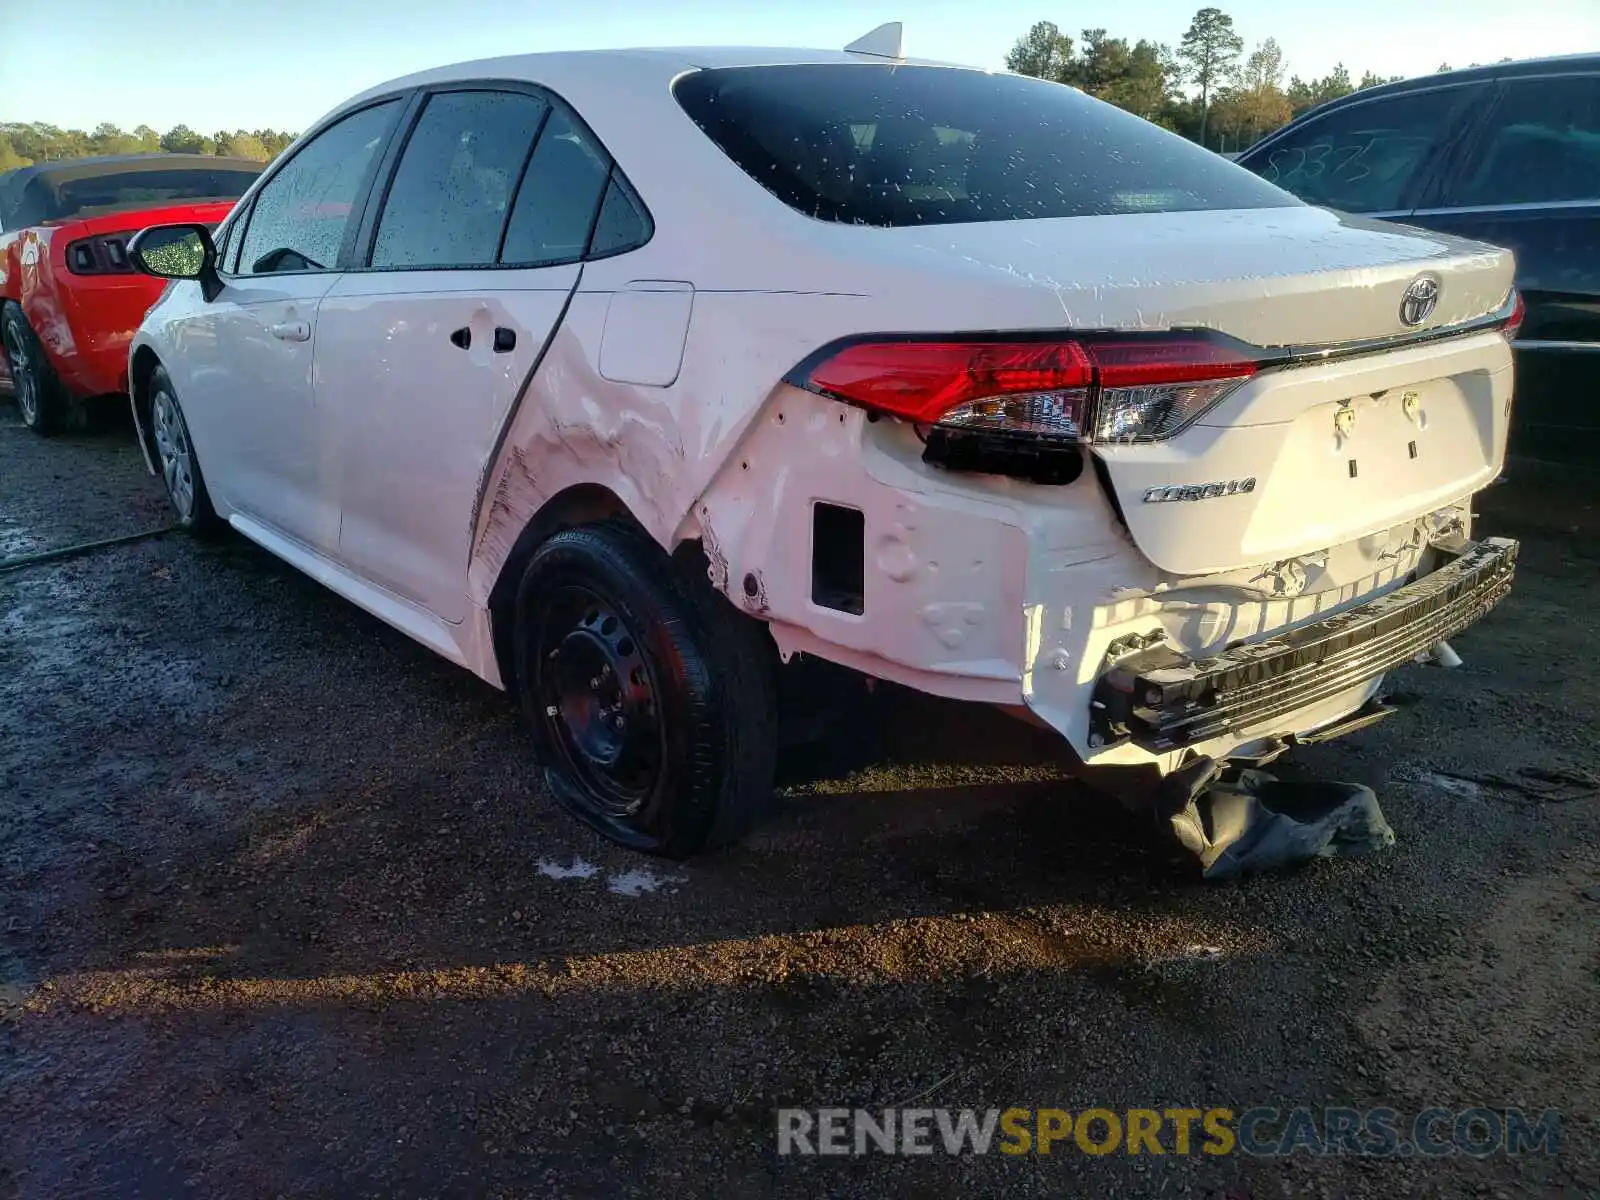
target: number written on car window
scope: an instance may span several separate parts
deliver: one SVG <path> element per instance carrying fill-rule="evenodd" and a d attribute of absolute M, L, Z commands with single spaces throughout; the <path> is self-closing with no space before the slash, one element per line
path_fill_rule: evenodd
<path fill-rule="evenodd" d="M 1450 119 L 1462 100 L 1463 88 L 1443 88 L 1377 99 L 1344 107 L 1290 131 L 1270 146 L 1259 160 L 1253 157 L 1243 164 L 1308 202 L 1352 212 L 1377 212 L 1401 208 L 1409 188 L 1449 130 Z"/>

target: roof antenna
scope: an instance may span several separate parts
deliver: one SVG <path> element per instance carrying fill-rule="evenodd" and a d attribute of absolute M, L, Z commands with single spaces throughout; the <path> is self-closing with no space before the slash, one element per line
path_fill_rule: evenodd
<path fill-rule="evenodd" d="M 883 24 L 845 47 L 845 52 L 890 59 L 903 59 L 903 22 L 896 21 Z"/>

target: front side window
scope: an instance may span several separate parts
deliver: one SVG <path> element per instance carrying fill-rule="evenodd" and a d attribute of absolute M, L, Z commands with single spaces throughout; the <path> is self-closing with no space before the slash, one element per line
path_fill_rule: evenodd
<path fill-rule="evenodd" d="M 236 235 L 239 225 L 239 221 L 226 222 L 226 227 L 222 229 L 220 237 L 215 237 L 216 264 L 218 270 L 225 272 L 229 270 L 229 254 L 230 246 L 236 243 Z"/>
<path fill-rule="evenodd" d="M 494 265 L 518 179 L 548 107 L 543 100 L 525 93 L 484 91 L 440 93 L 430 98 L 404 150 L 379 222 L 370 265 L 378 269 Z"/>
<path fill-rule="evenodd" d="M 744 172 L 794 209 L 818 219 L 851 224 L 892 226 L 1223 209 L 1292 207 L 1297 200 L 1193 143 L 1065 86 L 1028 78 L 952 68 L 863 64 L 809 64 L 703 70 L 685 77 L 674 88 L 679 103 L 707 136 Z"/>
<path fill-rule="evenodd" d="M 325 129 L 302 148 L 257 193 L 242 243 L 239 270 L 243 275 L 331 270 L 337 266 L 340 250 L 369 173 L 386 138 L 399 105 L 397 99 L 360 110 Z"/>
<path fill-rule="evenodd" d="M 1453 87 L 1408 93 L 1345 106 L 1290 131 L 1239 163 L 1310 203 L 1353 213 L 1385 212 L 1403 208 L 1408 190 L 1452 128 L 1452 118 L 1475 88 Z"/>
<path fill-rule="evenodd" d="M 1477 151 L 1445 201 L 1451 206 L 1479 206 L 1600 200 L 1600 76 L 1589 75 L 1508 81 L 1505 93 L 1486 123 Z"/>

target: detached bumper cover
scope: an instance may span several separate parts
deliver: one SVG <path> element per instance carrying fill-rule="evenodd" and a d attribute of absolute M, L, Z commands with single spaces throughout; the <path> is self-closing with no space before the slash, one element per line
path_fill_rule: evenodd
<path fill-rule="evenodd" d="M 1518 548 L 1515 540 L 1494 538 L 1468 544 L 1452 561 L 1420 579 L 1367 603 L 1270 639 L 1235 647 L 1206 660 L 1190 660 L 1161 643 L 1119 660 L 1095 685 L 1092 729 L 1104 745 L 1128 740 L 1152 753 L 1181 748 L 1244 729 L 1335 696 L 1398 665 L 1463 630 L 1492 608 L 1510 590 Z"/>

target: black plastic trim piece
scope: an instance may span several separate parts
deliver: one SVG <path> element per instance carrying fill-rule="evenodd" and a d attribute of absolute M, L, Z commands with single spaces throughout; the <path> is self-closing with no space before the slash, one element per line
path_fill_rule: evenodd
<path fill-rule="evenodd" d="M 923 462 L 949 470 L 1003 475 L 1049 486 L 1059 486 L 1074 482 L 1083 472 L 1085 455 L 1081 443 L 1075 438 L 1041 436 L 967 429 L 937 425 L 928 429 L 924 444 Z"/>

